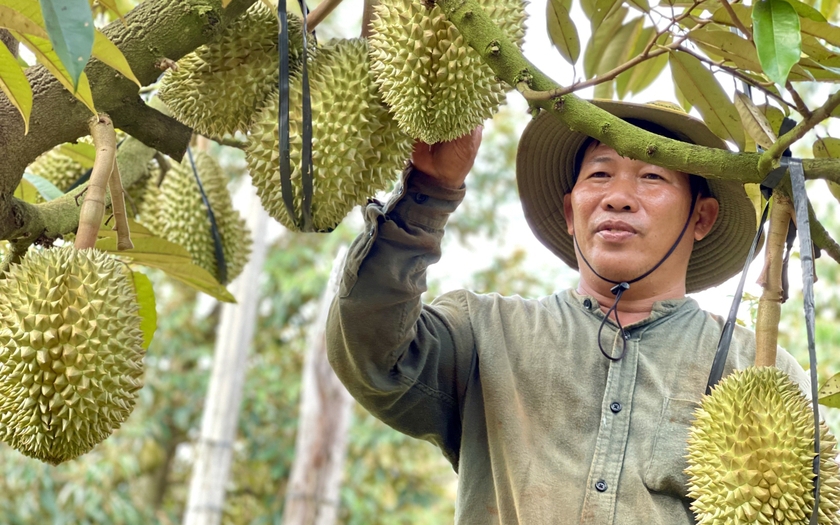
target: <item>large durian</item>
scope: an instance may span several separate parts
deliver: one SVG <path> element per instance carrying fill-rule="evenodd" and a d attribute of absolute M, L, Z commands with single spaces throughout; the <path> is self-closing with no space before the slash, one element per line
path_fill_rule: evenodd
<path fill-rule="evenodd" d="M 137 392 L 142 386 L 144 349 L 137 300 L 131 272 L 127 266 L 104 253 L 92 249 L 80 250 L 67 246 L 46 250 L 31 251 L 0 280 L 0 380 L 0 439 L 27 455 L 52 464 L 57 464 L 85 453 L 107 437 L 125 421 L 134 407 Z"/>
<path fill-rule="evenodd" d="M 814 418 L 810 403 L 786 373 L 774 367 L 752 367 L 731 373 L 717 385 L 710 396 L 706 396 L 697 411 L 688 442 L 689 497 L 696 499 L 692 504 L 698 524 L 719 525 L 765 524 L 774 525 L 808 524 L 813 507 Z M 836 460 L 836 440 L 822 422 L 820 442 L 820 481 L 819 524 L 835 524 L 839 522 L 837 514 L 840 503 L 840 482 Z"/>
<path fill-rule="evenodd" d="M 207 136 L 219 137 L 239 131 L 246 131 L 255 113 L 278 84 L 279 72 L 278 45 L 278 19 L 274 12 L 258 1 L 223 31 L 218 39 L 211 43 L 200 47 L 177 62 L 177 69 L 171 69 L 165 74 L 158 94 L 171 111 L 173 117 Z M 290 67 L 292 71 L 298 69 L 303 57 L 302 23 L 299 17 L 288 15 Z"/>
<path fill-rule="evenodd" d="M 378 191 L 384 190 L 403 166 L 411 151 L 411 139 L 401 131 L 379 99 L 369 66 L 367 42 L 363 39 L 333 41 L 319 50 L 309 67 L 313 135 L 312 144 L 313 179 L 312 216 L 316 231 L 327 232 L 335 228 L 355 205 L 361 204 Z M 252 126 L 246 153 L 252 180 L 263 205 L 270 215 L 290 229 L 297 229 L 287 212 L 282 196 L 279 168 L 278 112 L 279 95 L 275 92 L 257 116 Z M 302 201 L 300 162 L 301 156 L 302 91 L 300 77 L 293 77 L 290 87 L 290 128 L 292 177 L 296 215 L 300 218 Z"/>
<path fill-rule="evenodd" d="M 439 5 L 421 0 L 382 0 L 375 7 L 375 15 L 371 23 L 372 33 L 370 37 L 372 69 L 383 97 L 403 130 L 413 137 L 431 143 L 451 140 L 466 134 L 495 113 L 505 98 L 506 88 L 477 52 L 468 46 L 455 26 L 447 20 Z M 521 45 L 524 37 L 525 4 L 523 0 L 476 0 L 509 39 Z"/>
<path fill-rule="evenodd" d="M 227 178 L 218 163 L 208 153 L 198 152 L 194 158 L 196 170 L 214 217 L 221 242 L 225 271 L 221 272 L 217 263 L 215 244 L 207 207 L 202 198 L 189 158 L 185 158 L 182 163 L 173 165 L 167 172 L 159 188 L 156 177 L 150 177 L 148 195 L 141 210 L 140 221 L 156 235 L 182 246 L 190 253 L 193 263 L 205 269 L 223 284 L 232 280 L 241 273 L 250 253 L 251 237 L 243 218 L 233 207 L 230 194 L 227 188 Z"/>

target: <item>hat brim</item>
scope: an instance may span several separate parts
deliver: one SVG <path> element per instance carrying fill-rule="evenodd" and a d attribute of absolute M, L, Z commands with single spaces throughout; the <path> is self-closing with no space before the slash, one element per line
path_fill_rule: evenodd
<path fill-rule="evenodd" d="M 568 265 L 577 270 L 578 264 L 572 237 L 568 232 L 563 206 L 563 196 L 571 192 L 574 181 L 574 164 L 576 153 L 588 136 L 572 130 L 557 117 L 544 111 L 527 125 L 520 139 L 516 161 L 516 174 L 520 198 L 526 220 L 537 238 L 550 250 Z M 712 194 L 719 202 L 719 213 L 712 230 L 702 240 L 695 242 L 686 276 L 686 292 L 696 292 L 722 283 L 741 271 L 757 228 L 756 211 L 741 182 L 707 179 Z M 723 149 L 727 149 L 725 142 L 712 133 L 703 122 L 682 112 L 659 106 L 596 99 L 593 104 L 620 118 L 634 118 L 654 123 L 681 135 L 698 145 Z"/>

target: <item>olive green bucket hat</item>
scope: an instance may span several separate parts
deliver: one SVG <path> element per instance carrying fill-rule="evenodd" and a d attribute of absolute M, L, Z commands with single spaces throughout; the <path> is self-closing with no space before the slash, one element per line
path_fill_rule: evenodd
<path fill-rule="evenodd" d="M 572 236 L 568 235 L 563 206 L 563 196 L 571 192 L 574 182 L 574 165 L 577 152 L 588 136 L 572 130 L 559 119 L 546 111 L 527 124 L 519 143 L 516 162 L 517 185 L 526 220 L 537 238 L 550 250 L 576 271 L 578 267 Z M 706 179 L 712 195 L 719 201 L 719 213 L 713 228 L 706 237 L 695 243 L 688 267 L 686 281 L 686 292 L 696 292 L 722 283 L 742 270 L 757 228 L 756 211 L 741 182 Z M 593 104 L 622 119 L 639 119 L 659 125 L 695 144 L 728 150 L 725 142 L 714 134 L 703 122 L 688 115 L 676 106 L 668 104 L 639 104 L 607 100 L 592 100 Z"/>

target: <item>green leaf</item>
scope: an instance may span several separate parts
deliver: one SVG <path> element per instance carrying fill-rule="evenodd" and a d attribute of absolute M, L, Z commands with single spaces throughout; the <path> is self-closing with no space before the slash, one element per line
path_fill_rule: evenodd
<path fill-rule="evenodd" d="M 51 182 L 40 176 L 25 172 L 22 178 L 29 182 L 35 188 L 45 201 L 51 201 L 64 195 L 65 194 Z"/>
<path fill-rule="evenodd" d="M 818 22 L 805 18 L 800 20 L 800 25 L 802 33 L 808 34 L 824 40 L 830 44 L 836 46 L 840 46 L 840 27 L 826 22 Z"/>
<path fill-rule="evenodd" d="M 14 197 L 22 201 L 33 204 L 38 202 L 38 190 L 28 181 L 23 177 L 14 192 Z"/>
<path fill-rule="evenodd" d="M 32 34 L 46 38 L 47 34 L 43 27 L 38 24 L 37 19 L 34 19 L 17 10 L 12 6 L 6 4 L 15 4 L 7 0 L 0 0 L 0 26 L 12 30 L 28 34 Z"/>
<path fill-rule="evenodd" d="M 759 110 L 748 96 L 740 92 L 736 92 L 735 105 L 741 118 L 742 123 L 745 130 L 755 143 L 765 149 L 769 149 L 777 139 L 776 133 L 763 113 Z"/>
<path fill-rule="evenodd" d="M 33 35 L 27 35 L 12 31 L 13 36 L 33 52 L 40 63 L 46 67 L 67 90 L 74 94 L 75 97 L 82 102 L 96 115 L 97 113 L 93 103 L 92 95 L 89 83 L 87 77 L 83 71 L 80 76 L 77 87 L 74 87 L 71 77 L 52 48 L 49 41 Z"/>
<path fill-rule="evenodd" d="M 693 107 L 691 103 L 683 94 L 678 85 L 674 82 L 674 87 L 675 95 L 680 105 L 686 113 L 690 112 Z"/>
<path fill-rule="evenodd" d="M 816 158 L 840 158 L 840 139 L 828 137 L 824 138 L 820 137 L 815 142 L 812 147 L 813 156 Z M 840 184 L 826 180 L 826 183 L 831 194 L 840 202 Z"/>
<path fill-rule="evenodd" d="M 742 152 L 745 146 L 745 139 L 737 110 L 726 94 L 713 74 L 695 57 L 687 53 L 672 50 L 669 61 L 673 79 L 682 94 L 699 112 L 710 129 L 721 138 L 734 141 Z"/>
<path fill-rule="evenodd" d="M 668 62 L 668 53 L 664 53 L 654 58 L 646 61 L 636 66 L 632 69 L 629 81 L 627 85 L 627 90 L 632 94 L 637 94 L 651 85 L 659 76 L 665 68 Z M 665 39 L 664 45 L 670 44 L 671 38 L 670 34 L 662 35 Z"/>
<path fill-rule="evenodd" d="M 798 63 L 801 54 L 800 19 L 793 7 L 784 0 L 758 0 L 752 10 L 753 28 L 753 36 L 761 65 L 768 78 L 779 85 L 785 85 L 790 71 L 794 64 Z"/>
<path fill-rule="evenodd" d="M 146 275 L 140 272 L 134 271 L 133 275 L 136 294 L 139 307 L 138 314 L 141 318 L 141 323 L 140 328 L 143 333 L 143 341 L 142 348 L 147 349 L 152 341 L 157 325 L 156 305 L 154 291 L 151 282 Z"/>
<path fill-rule="evenodd" d="M 756 107 L 768 121 L 771 129 L 777 136 L 780 130 L 783 120 L 786 114 L 780 109 L 775 106 L 768 104 L 763 104 Z"/>
<path fill-rule="evenodd" d="M 826 22 L 826 18 L 815 8 L 798 0 L 786 0 L 794 9 L 800 17 L 812 20 L 818 22 Z"/>
<path fill-rule="evenodd" d="M 75 91 L 77 87 L 82 73 L 91 55 L 94 41 L 94 27 L 92 13 L 87 0 L 39 0 L 46 27 L 52 47 L 69 74 Z"/>
<path fill-rule="evenodd" d="M 632 49 L 634 42 L 642 31 L 644 18 L 640 16 L 633 19 L 619 29 L 612 37 L 608 44 L 605 48 L 596 69 L 596 73 L 600 75 L 606 73 L 625 61 L 628 57 L 630 49 Z M 612 98 L 613 90 L 614 80 L 610 80 L 599 84 L 595 88 L 595 98 Z"/>
<path fill-rule="evenodd" d="M 580 42 L 577 30 L 569 15 L 568 9 L 563 4 L 560 0 L 548 0 L 547 5 L 547 12 L 546 16 L 549 36 L 553 44 L 564 58 L 571 64 L 575 64 L 579 58 L 580 52 Z"/>
<path fill-rule="evenodd" d="M 642 53 L 650 41 L 654 36 L 654 27 L 644 27 L 640 24 L 635 29 L 626 48 L 624 53 L 619 58 L 619 64 L 625 62 Z M 619 99 L 624 99 L 629 91 L 629 84 L 632 74 L 638 65 L 618 75 L 615 80 L 616 86 L 616 91 Z"/>
<path fill-rule="evenodd" d="M 15 57 L 5 45 L 0 45 L 0 88 L 12 104 L 19 112 L 24 122 L 25 128 L 25 134 L 28 134 L 30 116 L 33 103 L 33 94 L 29 83 L 24 72 Z"/>
<path fill-rule="evenodd" d="M 840 6 L 838 0 L 822 0 L 820 3 L 820 13 L 826 17 L 832 17 L 836 16 L 837 10 Z"/>
<path fill-rule="evenodd" d="M 94 145 L 81 142 L 74 144 L 69 143 L 61 145 L 59 148 L 60 153 L 71 158 L 85 168 L 92 168 L 94 164 L 95 158 L 96 150 Z"/>
<path fill-rule="evenodd" d="M 95 247 L 121 258 L 132 264 L 138 264 L 162 270 L 169 276 L 213 297 L 225 302 L 235 302 L 235 298 L 206 270 L 192 263 L 191 256 L 182 246 L 149 234 L 137 235 L 132 231 L 132 240 L 135 248 L 128 250 L 117 250 L 116 232 L 106 227 L 101 229 Z M 133 225 L 130 221 L 130 230 Z"/>
<path fill-rule="evenodd" d="M 103 6 L 112 12 L 125 24 L 125 20 L 115 0 L 97 0 L 99 4 Z"/>
<path fill-rule="evenodd" d="M 130 80 L 139 86 L 141 86 L 140 82 L 136 77 L 121 50 L 114 44 L 102 33 L 97 29 L 94 36 L 94 41 L 92 51 L 94 57 L 117 71 Z"/>
<path fill-rule="evenodd" d="M 840 408 L 840 374 L 836 374 L 827 380 L 818 391 L 818 403 L 833 408 Z"/>
<path fill-rule="evenodd" d="M 594 77 L 605 49 L 615 37 L 620 28 L 629 9 L 622 7 L 613 15 L 606 18 L 601 25 L 594 29 L 593 34 L 588 43 L 584 55 L 584 73 L 587 78 Z"/>
<path fill-rule="evenodd" d="M 688 34 L 689 39 L 697 44 L 705 52 L 714 58 L 721 58 L 733 63 L 740 69 L 758 72 L 762 71 L 754 45 L 749 41 L 728 30 L 712 30 L 708 28 L 699 28 Z"/>
<path fill-rule="evenodd" d="M 593 30 L 599 26 L 613 11 L 617 7 L 621 6 L 623 0 L 595 0 L 594 5 L 595 9 L 590 18 L 591 26 Z"/>

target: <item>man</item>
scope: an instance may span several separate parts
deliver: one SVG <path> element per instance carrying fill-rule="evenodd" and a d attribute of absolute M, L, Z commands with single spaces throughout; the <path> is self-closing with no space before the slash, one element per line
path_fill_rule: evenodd
<path fill-rule="evenodd" d="M 350 248 L 339 293 L 328 321 L 328 349 L 334 369 L 353 395 L 375 415 L 401 432 L 436 443 L 460 475 L 456 515 L 457 524 L 580 524 L 669 525 L 694 523 L 686 486 L 684 450 L 693 413 L 703 393 L 724 320 L 703 311 L 684 294 L 718 284 L 739 271 L 756 230 L 755 211 L 740 184 L 704 179 L 623 157 L 609 147 L 571 130 L 547 113 L 530 123 L 521 137 L 517 161 L 517 179 L 526 218 L 537 237 L 566 263 L 582 271 L 579 287 L 536 300 L 476 294 L 462 290 L 444 294 L 431 305 L 421 305 L 427 267 L 438 260 L 444 224 L 464 196 L 464 181 L 477 151 L 481 130 L 450 143 L 416 148 L 402 184 L 386 204 L 373 203 L 365 208 L 366 230 Z M 703 123 L 671 108 L 603 101 L 597 104 L 611 113 L 657 133 L 711 147 L 726 147 Z M 750 366 L 754 360 L 754 335 L 744 328 L 736 328 L 725 371 Z M 808 379 L 789 354 L 780 350 L 777 364 L 803 385 Z"/>

